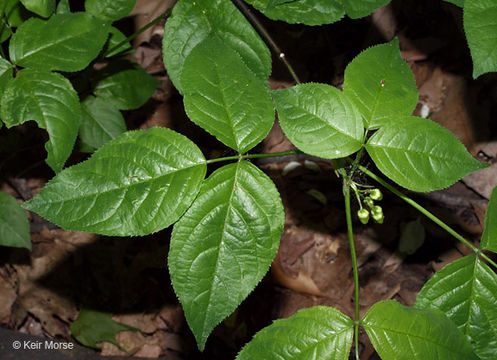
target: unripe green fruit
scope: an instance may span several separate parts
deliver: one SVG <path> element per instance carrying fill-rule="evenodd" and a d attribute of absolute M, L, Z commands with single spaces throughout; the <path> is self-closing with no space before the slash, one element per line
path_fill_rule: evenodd
<path fill-rule="evenodd" d="M 373 206 L 371 209 L 371 211 L 372 217 L 374 221 L 380 224 L 382 224 L 384 220 L 384 215 L 381 207 L 379 206 Z"/>
<path fill-rule="evenodd" d="M 369 196 L 370 194 L 371 199 L 378 201 L 382 200 L 383 196 L 381 191 L 379 189 L 375 188 L 376 189 L 371 190 Z"/>
<path fill-rule="evenodd" d="M 369 212 L 368 210 L 363 208 L 363 209 L 358 210 L 357 214 L 359 219 L 360 220 L 362 224 L 367 224 L 369 220 Z"/>
<path fill-rule="evenodd" d="M 374 202 L 372 198 L 370 197 L 366 197 L 364 200 L 364 204 L 368 206 L 370 208 L 372 208 L 374 206 Z"/>

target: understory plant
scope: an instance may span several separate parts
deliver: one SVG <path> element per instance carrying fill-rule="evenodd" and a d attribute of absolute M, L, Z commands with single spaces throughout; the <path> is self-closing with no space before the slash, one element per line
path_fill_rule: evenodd
<path fill-rule="evenodd" d="M 396 188 L 391 182 L 413 191 L 425 192 L 446 188 L 468 174 L 488 166 L 474 159 L 452 133 L 429 119 L 411 116 L 419 98 L 411 70 L 401 57 L 398 40 L 368 48 L 347 65 L 342 91 L 323 83 L 301 83 L 283 53 L 278 53 L 297 83 L 286 90 L 270 91 L 267 81 L 272 68 L 270 51 L 258 32 L 276 48 L 257 20 L 252 18 L 257 31 L 244 15 L 252 17 L 243 1 L 217 0 L 179 0 L 166 23 L 163 47 L 165 69 L 177 90 L 182 94 L 187 117 L 238 154 L 207 160 L 195 143 L 173 130 L 155 127 L 147 130 L 125 131 L 104 137 L 120 110 L 138 107 L 150 96 L 155 84 L 135 65 L 110 60 L 105 69 L 94 71 L 91 62 L 124 45 L 109 24 L 129 11 L 133 1 L 85 1 L 86 12 L 70 13 L 64 1 L 44 12 L 21 23 L 10 39 L 8 55 L 2 56 L 8 76 L 2 78 L 1 118 L 8 127 L 33 119 L 50 135 L 47 163 L 58 173 L 35 197 L 22 205 L 65 229 L 115 236 L 139 236 L 154 233 L 173 224 L 168 263 L 171 281 L 200 350 L 204 349 L 209 334 L 224 319 L 231 314 L 263 278 L 276 254 L 284 224 L 284 210 L 275 184 L 250 159 L 303 153 L 331 160 L 342 181 L 349 242 L 353 267 L 355 311 L 352 318 L 334 308 L 320 306 L 302 310 L 261 330 L 240 352 L 236 359 L 348 359 L 352 345 L 359 359 L 358 328 L 364 328 L 381 359 L 494 359 L 497 348 L 497 274 L 486 264 L 497 265 L 486 252 L 497 252 L 497 189 L 492 193 L 487 212 L 485 228 L 479 247 L 475 246 Z M 362 318 L 359 312 L 359 279 L 352 222 L 351 197 L 359 204 L 358 219 L 363 223 L 389 221 L 383 216 L 381 188 L 394 192 L 475 252 L 442 268 L 424 285 L 413 308 L 391 301 L 376 302 Z M 271 19 L 314 25 L 339 21 L 345 14 L 353 19 L 368 15 L 389 0 L 350 1 L 332 0 L 250 0 L 246 1 Z M 491 1 L 468 0 L 455 2 L 464 6 L 465 27 L 475 66 L 474 76 L 496 69 L 497 57 L 473 28 L 491 28 L 490 38 L 497 40 L 497 5 Z M 255 154 L 249 152 L 268 135 L 276 115 L 285 135 L 300 150 L 269 154 Z M 81 141 L 96 150 L 88 160 L 62 170 L 79 130 Z M 360 164 L 366 153 L 389 180 L 385 180 Z M 84 117 L 103 138 L 94 144 L 95 134 L 84 137 Z M 357 179 L 363 174 L 380 184 L 378 188 L 363 187 Z M 205 179 L 208 164 L 228 162 Z M 75 34 L 66 44 L 60 34 L 71 34 Z M 9 14 L 4 8 L 2 20 L 9 25 Z M 40 6 L 51 1 L 34 1 Z M 60 55 L 73 49 L 73 55 Z"/>

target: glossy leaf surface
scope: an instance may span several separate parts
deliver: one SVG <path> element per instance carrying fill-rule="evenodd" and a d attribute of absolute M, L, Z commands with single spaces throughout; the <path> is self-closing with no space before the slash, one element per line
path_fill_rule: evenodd
<path fill-rule="evenodd" d="M 7 84 L 13 77 L 13 68 L 10 62 L 0 57 L 0 94 L 2 94 Z"/>
<path fill-rule="evenodd" d="M 36 121 L 39 127 L 47 130 L 50 139 L 45 145 L 48 155 L 46 162 L 55 172 L 60 171 L 72 151 L 78 132 L 81 115 L 81 108 L 77 94 L 68 80 L 60 74 L 25 69 L 18 72 L 16 77 L 8 83 L 1 100 L 0 113 L 3 121 L 9 127 L 19 125 L 30 120 Z"/>
<path fill-rule="evenodd" d="M 365 329 L 372 343 L 382 360 L 398 360 L 402 359 L 417 360 L 478 360 L 468 340 L 446 316 L 438 310 L 409 308 L 393 300 L 379 302 L 371 307 L 361 322 Z"/>
<path fill-rule="evenodd" d="M 226 145 L 243 154 L 252 148 L 267 136 L 275 120 L 274 106 L 268 88 L 267 81 L 259 78 L 247 68 L 239 55 L 217 37 L 209 37 L 192 50 L 185 62 L 181 79 L 183 85 L 185 109 L 190 119 L 210 133 Z"/>
<path fill-rule="evenodd" d="M 347 14 L 350 18 L 355 19 L 361 18 L 366 16 L 370 14 L 375 10 L 389 3 L 391 0 L 344 0 L 343 3 Z"/>
<path fill-rule="evenodd" d="M 82 309 L 77 318 L 71 325 L 71 334 L 83 345 L 96 349 L 100 348 L 97 344 L 101 342 L 108 342 L 113 344 L 119 346 L 115 338 L 118 333 L 125 331 L 139 331 L 139 329 L 114 321 L 109 314 L 87 309 Z"/>
<path fill-rule="evenodd" d="M 249 3 L 262 12 L 271 19 L 276 20 L 282 20 L 288 23 L 300 23 L 308 25 L 313 25 L 330 24 L 339 21 L 345 14 L 345 10 L 340 0 L 299 0 L 279 1 L 276 3 L 270 0 L 245 0 Z"/>
<path fill-rule="evenodd" d="M 0 246 L 21 247 L 31 250 L 31 242 L 29 222 L 25 212 L 14 197 L 0 190 Z"/>
<path fill-rule="evenodd" d="M 487 207 L 485 223 L 485 228 L 481 240 L 481 249 L 493 251 L 495 253 L 497 253 L 497 187 L 495 187 L 492 192 L 490 200 Z"/>
<path fill-rule="evenodd" d="M 108 143 L 95 152 L 90 159 L 64 170 L 48 183 L 35 198 L 24 204 L 24 208 L 35 212 L 67 230 L 90 232 L 114 236 L 146 235 L 163 229 L 177 221 L 197 195 L 206 170 L 205 160 L 198 147 L 185 137 L 171 130 L 163 128 L 153 128 L 146 130 L 128 132 Z"/>
<path fill-rule="evenodd" d="M 463 16 L 465 33 L 471 53 L 473 61 L 473 76 L 475 79 L 484 73 L 497 71 L 497 2 L 494 0 L 465 0 Z"/>
<path fill-rule="evenodd" d="M 53 16 L 48 20 L 43 20 L 36 18 L 31 18 L 21 25 L 11 39 L 9 50 L 12 62 L 19 66 L 35 68 L 39 70 L 57 70 L 69 72 L 82 70 L 98 55 L 108 37 L 108 25 L 86 13 L 80 12 L 78 13 L 58 14 Z"/>
<path fill-rule="evenodd" d="M 414 77 L 408 64 L 402 59 L 397 38 L 390 43 L 378 45 L 367 49 L 357 56 L 346 68 L 343 89 L 360 111 L 364 118 L 366 127 L 372 129 L 377 128 L 397 117 L 405 115 L 411 115 L 417 104 L 418 94 Z"/>
<path fill-rule="evenodd" d="M 124 110 L 129 110 L 138 108 L 147 102 L 154 92 L 158 85 L 158 81 L 146 72 L 140 65 L 127 60 L 122 60 L 118 61 L 114 61 L 100 72 L 98 80 L 94 91 L 97 96 L 111 103 L 119 109 Z"/>
<path fill-rule="evenodd" d="M 85 0 L 85 7 L 86 11 L 103 20 L 114 21 L 122 18 L 129 14 L 135 5 L 136 0 Z"/>
<path fill-rule="evenodd" d="M 437 309 L 443 311 L 451 321 L 455 323 L 462 333 L 470 337 L 472 343 L 476 353 L 481 360 L 490 360 L 495 358 L 495 349 L 497 349 L 497 309 L 495 305 L 497 301 L 497 275 L 474 254 L 452 262 L 436 273 L 423 287 L 419 294 L 415 304 L 416 308 Z"/>
<path fill-rule="evenodd" d="M 457 138 L 445 128 L 430 120 L 417 117 L 406 117 L 397 118 L 387 126 L 380 128 L 367 142 L 366 149 L 379 169 L 391 179 L 400 185 L 410 190 L 419 191 L 432 191 L 448 187 L 466 175 L 487 166 L 487 164 L 479 162 L 471 156 Z"/>
<path fill-rule="evenodd" d="M 343 360 L 348 359 L 354 331 L 354 324 L 351 319 L 336 309 L 325 306 L 317 306 L 301 310 L 289 318 L 276 320 L 269 326 L 259 331 L 249 343 L 240 352 L 236 359 L 241 360 L 263 359 L 270 360 L 312 360 L 316 359 Z"/>
<path fill-rule="evenodd" d="M 277 107 L 279 122 L 285 134 L 293 144 L 303 151 L 312 155 L 330 159 L 345 157 L 359 150 L 362 144 L 364 129 L 360 113 L 346 95 L 330 85 L 310 83 L 295 86 L 284 90 L 272 92 Z"/>
<path fill-rule="evenodd" d="M 50 16 L 55 10 L 56 4 L 56 0 L 20 0 L 24 7 L 30 11 L 42 17 L 46 18 Z"/>
<path fill-rule="evenodd" d="M 284 211 L 277 189 L 269 178 L 257 168 L 248 162 L 242 161 L 219 168 L 205 181 L 199 195 L 187 212 L 174 227 L 171 241 L 168 264 L 174 289 L 183 307 L 187 321 L 196 338 L 198 346 L 202 350 L 209 335 L 216 325 L 235 310 L 265 275 L 277 251 L 284 224 Z"/>
<path fill-rule="evenodd" d="M 96 150 L 111 140 L 116 138 L 121 135 L 126 131 L 126 125 L 121 112 L 110 103 L 97 97 L 89 96 L 82 103 L 82 116 L 80 130 L 80 137 L 83 142 Z"/>
<path fill-rule="evenodd" d="M 230 0 L 180 0 L 173 9 L 172 15 L 168 20 L 165 27 L 165 35 L 163 41 L 163 47 L 164 63 L 169 76 L 177 89 L 182 93 L 181 74 L 185 60 L 195 46 L 210 35 L 215 34 L 228 46 L 239 53 L 245 64 L 251 70 L 260 78 L 267 79 L 271 73 L 271 56 L 269 50 L 251 25 L 233 4 Z"/>

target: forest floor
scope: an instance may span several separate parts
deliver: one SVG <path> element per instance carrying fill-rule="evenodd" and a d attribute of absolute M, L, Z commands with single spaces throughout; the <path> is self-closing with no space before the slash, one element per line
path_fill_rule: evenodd
<path fill-rule="evenodd" d="M 95 355 L 179 359 L 233 359 L 241 348 L 256 332 L 276 319 L 290 316 L 299 309 L 317 305 L 333 306 L 353 316 L 353 288 L 352 269 L 346 232 L 341 186 L 329 162 L 303 155 L 264 159 L 254 162 L 274 180 L 282 197 L 286 212 L 285 227 L 279 251 L 268 274 L 236 311 L 216 328 L 208 340 L 204 354 L 198 351 L 170 282 L 166 261 L 169 244 L 170 229 L 145 237 L 121 238 L 65 231 L 34 215 L 30 215 L 33 251 L 3 248 L 0 253 L 0 325 L 5 331 L 0 331 L 0 359 L 22 359 L 21 355 L 11 350 L 12 331 L 42 338 L 77 342 L 71 337 L 70 326 L 82 308 L 111 313 L 115 320 L 137 328 L 142 331 L 118 333 L 117 340 L 124 352 L 111 343 L 102 343 L 101 352 L 85 349 L 68 356 L 76 359 Z M 497 183 L 497 76 L 490 74 L 473 81 L 471 60 L 462 29 L 462 11 L 447 2 L 428 0 L 394 0 L 391 4 L 360 20 L 345 19 L 333 25 L 314 27 L 291 25 L 260 18 L 292 64 L 303 82 L 323 82 L 341 88 L 345 66 L 363 49 L 398 37 L 403 58 L 408 62 L 414 74 L 420 95 L 416 115 L 425 114 L 454 133 L 474 156 L 494 165 L 464 179 L 447 189 L 424 194 L 409 194 L 473 242 L 478 242 L 483 229 L 484 216 L 491 190 Z M 386 194 L 382 204 L 385 214 L 385 224 L 355 225 L 361 292 L 361 315 L 378 300 L 395 299 L 406 305 L 413 305 L 418 292 L 431 275 L 446 264 L 472 252 L 400 200 Z M 135 42 L 136 52 L 129 57 L 141 64 L 162 83 L 153 97 L 142 109 L 125 113 L 128 129 L 166 126 L 184 134 L 200 146 L 207 158 L 232 155 L 224 146 L 188 120 L 183 109 L 182 98 L 170 82 L 162 62 L 161 47 L 164 21 L 140 36 Z M 0 188 L 21 200 L 30 199 L 53 175 L 44 161 L 44 133 L 29 123 L 10 130 L 0 129 L 0 135 L 7 141 L 0 145 L 0 155 L 5 159 Z M 139 0 L 131 16 L 118 24 L 129 33 L 160 14 L 175 2 L 167 0 Z M 276 123 L 267 138 L 255 151 L 276 152 L 294 149 Z M 286 69 L 273 53 L 273 73 L 269 82 L 274 90 L 294 85 Z M 361 360 L 378 359 L 365 334 L 361 334 Z M 68 163 L 73 164 L 85 159 L 87 155 L 75 152 Z M 365 165 L 373 169 L 373 164 L 366 158 Z M 365 178 L 356 180 L 368 184 Z"/>

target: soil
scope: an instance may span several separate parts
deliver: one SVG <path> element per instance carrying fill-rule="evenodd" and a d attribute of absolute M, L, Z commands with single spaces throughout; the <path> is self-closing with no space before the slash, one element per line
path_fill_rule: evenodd
<path fill-rule="evenodd" d="M 276 319 L 290 316 L 300 309 L 317 305 L 333 306 L 353 317 L 353 283 L 340 183 L 328 161 L 303 155 L 296 155 L 255 161 L 276 183 L 285 207 L 285 227 L 279 251 L 268 274 L 235 312 L 213 331 L 203 353 L 199 352 L 170 283 L 166 261 L 169 243 L 170 228 L 146 237 L 120 238 L 65 231 L 33 214 L 29 214 L 33 247 L 32 253 L 22 249 L 1 248 L 0 256 L 0 359 L 46 358 L 42 353 L 16 352 L 12 348 L 12 339 L 52 339 L 74 342 L 69 327 L 83 307 L 110 313 L 114 320 L 139 328 L 142 332 L 121 332 L 116 338 L 124 351 L 109 343 L 102 343 L 100 352 L 80 347 L 71 352 L 54 352 L 45 356 L 50 359 L 67 358 L 83 359 L 105 356 L 177 359 L 233 359 L 241 348 L 256 332 Z M 483 229 L 483 220 L 490 192 L 497 183 L 497 76 L 491 73 L 472 81 L 472 63 L 462 28 L 462 11 L 447 2 L 428 0 L 393 0 L 391 4 L 360 20 L 345 19 L 333 25 L 309 27 L 268 20 L 254 12 L 285 53 L 303 82 L 323 82 L 341 88 L 345 66 L 363 49 L 398 37 L 403 57 L 412 68 L 420 94 L 416 115 L 429 111 L 431 119 L 451 130 L 478 159 L 493 164 L 489 168 L 469 176 L 447 189 L 424 194 L 408 194 L 476 244 Z M 361 284 L 361 315 L 378 300 L 397 299 L 401 304 L 412 305 L 420 289 L 436 270 L 470 252 L 431 222 L 396 198 L 384 193 L 385 224 L 381 225 L 354 223 Z M 198 144 L 208 158 L 233 155 L 231 151 L 187 119 L 183 109 L 182 98 L 172 85 L 162 64 L 161 43 L 164 34 L 162 21 L 135 40 L 136 52 L 129 57 L 141 64 L 162 83 L 152 98 L 142 109 L 125 112 L 128 129 L 167 126 L 185 135 Z M 1 189 L 24 201 L 34 196 L 53 175 L 44 161 L 46 134 L 30 122 L 12 129 L 0 128 L 0 154 L 3 165 L 0 181 Z M 139 0 L 131 16 L 118 25 L 128 34 L 173 5 L 174 1 Z M 276 122 L 268 137 L 253 152 L 276 152 L 293 149 Z M 273 53 L 273 72 L 269 83 L 272 88 L 285 88 L 294 84 L 286 69 Z M 418 248 L 406 252 L 399 242 L 414 228 L 418 231 Z M 361 334 L 361 360 L 378 359 L 365 334 Z M 75 151 L 67 165 L 83 161 L 88 155 Z M 358 177 L 357 182 L 370 185 L 369 179 Z M 365 158 L 365 165 L 374 170 L 372 162 Z"/>

